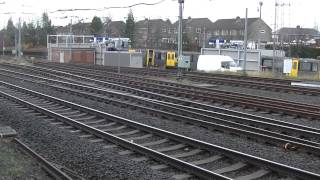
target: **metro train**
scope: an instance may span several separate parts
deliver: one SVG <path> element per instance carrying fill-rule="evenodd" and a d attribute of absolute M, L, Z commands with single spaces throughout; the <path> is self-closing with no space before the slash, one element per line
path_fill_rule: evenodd
<path fill-rule="evenodd" d="M 310 76 L 317 77 L 318 80 L 320 78 L 319 75 L 320 61 L 315 59 L 303 58 L 299 58 L 301 59 L 293 59 L 293 66 L 292 70 L 296 72 L 292 72 L 297 74 L 297 76 Z"/>
<path fill-rule="evenodd" d="M 146 49 L 145 56 L 145 66 L 148 67 L 159 67 L 172 68 L 176 68 L 177 66 L 178 61 L 177 60 L 177 55 L 175 51 L 156 51 L 153 49 Z"/>
<path fill-rule="evenodd" d="M 178 67 L 178 60 L 177 53 L 176 51 L 168 50 L 170 51 L 160 50 L 151 49 L 147 49 L 144 51 L 144 64 L 146 67 L 150 67 L 167 68 L 174 69 Z M 196 68 L 196 65 L 198 57 L 201 54 L 198 52 L 188 52 L 184 51 L 183 54 L 190 57 L 191 66 L 190 68 L 191 70 Z"/>
<path fill-rule="evenodd" d="M 289 58 L 290 67 L 292 67 L 288 70 L 290 70 L 289 75 L 291 77 L 312 77 L 318 79 L 320 78 L 320 70 L 319 72 L 320 65 L 320 61 L 315 59 L 301 58 L 293 58 L 291 61 Z M 286 63 L 284 62 L 283 66 L 285 66 Z M 284 60 L 287 61 L 289 60 Z"/>

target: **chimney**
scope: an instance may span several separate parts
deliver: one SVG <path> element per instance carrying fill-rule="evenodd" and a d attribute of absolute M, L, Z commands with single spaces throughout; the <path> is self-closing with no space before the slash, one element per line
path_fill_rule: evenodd
<path fill-rule="evenodd" d="M 240 23 L 241 21 L 240 17 L 238 16 L 235 18 L 236 22 L 236 23 Z"/>

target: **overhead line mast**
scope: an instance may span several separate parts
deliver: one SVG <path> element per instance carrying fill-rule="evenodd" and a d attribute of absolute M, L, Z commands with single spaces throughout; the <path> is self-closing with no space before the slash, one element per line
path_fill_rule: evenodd
<path fill-rule="evenodd" d="M 183 31 L 183 10 L 184 0 L 178 0 L 179 6 L 179 18 L 178 35 L 178 73 L 177 75 L 179 79 L 181 77 L 181 73 L 182 73 L 180 68 L 179 67 L 179 62 L 183 61 L 182 60 L 182 51 L 183 35 L 182 37 Z"/>

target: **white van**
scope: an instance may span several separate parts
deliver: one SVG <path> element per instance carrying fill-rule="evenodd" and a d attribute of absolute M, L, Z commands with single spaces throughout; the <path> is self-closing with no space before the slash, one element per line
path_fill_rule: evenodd
<path fill-rule="evenodd" d="M 197 66 L 197 70 L 199 71 L 203 71 L 207 72 L 212 71 L 231 71 L 233 72 L 240 71 L 243 69 L 237 65 L 232 58 L 228 56 L 218 55 L 200 55 L 198 59 Z"/>

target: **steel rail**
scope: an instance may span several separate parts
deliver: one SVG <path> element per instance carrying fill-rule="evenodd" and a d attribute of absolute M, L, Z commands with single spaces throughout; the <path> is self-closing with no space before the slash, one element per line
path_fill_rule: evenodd
<path fill-rule="evenodd" d="M 21 141 L 15 138 L 14 140 L 13 138 L 13 142 L 17 144 L 22 150 L 28 154 L 38 162 L 40 163 L 40 164 L 45 170 L 48 173 L 53 177 L 58 180 L 73 180 L 73 178 L 72 178 L 62 171 L 54 166 L 54 165 L 45 159 L 37 153 L 34 151 Z"/>
<path fill-rule="evenodd" d="M 289 85 L 280 83 L 272 83 L 272 80 L 267 82 L 260 82 L 264 80 L 265 79 L 261 79 L 258 81 L 251 80 L 256 78 L 254 78 L 249 77 L 248 79 L 244 79 L 244 80 L 232 78 L 221 77 L 214 77 L 210 75 L 208 76 L 201 77 L 192 73 L 186 73 L 185 77 L 198 82 L 210 82 L 208 83 L 212 82 L 207 80 L 210 79 L 214 82 L 218 82 L 231 85 L 235 85 L 236 84 L 240 86 L 246 86 L 255 87 L 263 89 L 269 89 L 275 91 L 283 91 L 292 92 L 300 94 L 306 94 L 319 95 L 320 93 L 319 91 L 310 88 L 298 87 L 293 87 Z M 150 70 L 146 71 L 140 70 L 143 73 L 137 72 L 138 70 L 134 70 L 136 74 L 141 74 L 148 75 L 152 74 L 156 76 L 160 75 L 159 74 L 159 71 L 154 72 L 154 71 L 150 72 Z M 128 73 L 132 73 L 134 71 L 129 70 Z M 170 73 L 170 71 L 168 72 L 163 72 L 163 74 L 168 73 Z M 121 68 L 125 70 L 128 68 Z"/>
<path fill-rule="evenodd" d="M 150 106 L 153 102 L 153 106 L 159 108 L 165 108 L 165 110 L 160 110 L 153 108 L 140 106 L 135 104 L 126 103 L 97 95 L 90 94 L 77 91 L 73 91 L 62 87 L 56 87 L 52 85 L 48 87 L 59 89 L 63 91 L 68 91 L 75 94 L 102 102 L 111 102 L 123 105 L 141 109 L 146 110 L 150 113 L 157 113 L 163 116 L 168 116 L 177 120 L 181 121 L 186 122 L 210 129 L 216 129 L 230 132 L 231 133 L 237 133 L 248 137 L 255 138 L 272 143 L 276 143 L 283 147 L 287 144 L 290 144 L 290 146 L 300 149 L 300 148 L 304 151 L 315 154 L 320 154 L 320 144 L 312 141 L 309 141 L 294 137 L 283 134 L 273 132 L 235 122 L 229 121 L 224 119 L 201 114 L 190 111 L 183 108 L 172 108 L 172 106 L 153 101 L 154 100 L 146 100 L 146 106 Z M 319 137 L 320 133 L 301 130 L 284 126 L 279 126 L 284 129 L 288 129 L 295 132 L 302 132 L 308 134 Z M 98 95 L 106 92 L 100 89 L 89 88 L 89 92 L 98 91 Z M 8 86 L 11 88 L 17 88 L 17 86 L 6 83 L 0 81 L 1 84 Z M 87 87 L 81 86 L 77 86 L 77 90 L 78 89 L 82 89 Z M 242 119 L 242 121 L 250 121 L 252 120 L 246 119 Z M 164 111 L 168 109 L 172 109 L 171 112 Z M 272 125 L 268 125 L 276 128 L 276 124 Z M 240 120 L 242 118 L 236 117 L 232 117 Z M 114 95 L 119 95 L 119 93 L 114 93 Z M 75 84 L 68 84 L 74 86 L 76 86 Z M 139 97 L 138 100 L 142 100 Z M 200 120 L 199 117 L 203 117 Z M 124 97 L 127 98 L 128 96 Z"/>
<path fill-rule="evenodd" d="M 320 133 L 319 129 L 317 129 L 300 125 L 298 125 L 281 121 L 265 118 L 258 116 L 247 116 L 248 115 L 249 114 L 244 114 L 246 115 L 244 119 L 237 117 L 242 114 L 237 112 L 231 111 L 224 112 L 229 114 L 231 112 L 231 115 L 228 115 L 215 112 L 208 111 L 197 108 L 179 105 L 161 101 L 162 103 L 166 103 L 171 106 L 178 106 L 179 108 L 188 109 L 201 113 L 213 116 L 217 116 L 223 118 L 224 118 L 228 117 L 229 121 L 232 118 L 236 118 L 243 121 L 243 120 L 250 121 L 250 118 L 255 119 L 257 119 L 255 123 L 255 120 L 251 121 L 251 123 L 258 124 L 260 120 L 260 124 L 261 126 L 261 122 L 267 122 L 264 124 L 268 124 L 270 125 L 274 124 L 277 126 L 284 127 L 284 128 L 288 127 L 292 130 L 298 130 L 300 129 L 306 131 L 303 133 L 308 133 L 308 131 L 313 132 L 318 132 L 312 135 L 314 136 L 318 136 L 317 133 Z M 29 76 L 33 78 L 39 78 L 42 80 L 51 81 L 49 82 L 59 83 L 64 85 L 68 85 L 67 83 L 60 81 L 49 79 L 44 78 L 36 76 L 24 74 L 20 73 L 20 75 L 27 76 Z M 89 87 L 85 87 L 87 88 L 88 92 L 93 90 L 97 91 L 97 89 L 93 88 L 92 86 L 90 90 L 88 90 Z M 82 88 L 86 86 L 73 85 L 74 87 L 76 86 Z M 8 71 L 12 73 L 19 74 L 18 72 L 14 72 L 9 70 Z M 98 92 L 100 93 L 107 90 L 102 90 Z M 112 91 L 108 92 L 106 93 L 112 93 Z M 235 114 L 235 112 L 237 116 L 233 115 L 232 114 Z M 182 101 L 185 102 L 187 101 Z"/>
<path fill-rule="evenodd" d="M 208 77 L 215 76 L 230 77 L 236 79 L 255 80 L 261 82 L 261 81 L 277 83 L 284 84 L 289 84 L 294 81 L 295 82 L 301 82 L 298 80 L 293 80 L 274 78 L 270 78 L 251 76 L 231 75 L 231 74 L 211 73 L 207 73 L 191 71 L 192 72 L 187 72 L 187 76 L 189 74 L 195 75 Z M 121 67 L 125 73 L 130 73 L 134 72 L 134 73 L 138 74 L 142 72 L 151 72 L 158 76 L 160 71 L 162 76 L 163 75 L 169 74 L 176 75 L 176 70 L 168 69 L 164 70 L 156 69 L 147 69 L 139 68 Z M 93 69 L 98 70 L 109 70 L 107 71 L 113 70 L 115 73 L 117 70 L 115 67 L 109 66 L 90 65 L 84 64 L 71 64 L 71 66 L 81 67 Z M 38 61 L 37 64 L 45 64 L 44 62 Z M 52 64 L 57 64 L 55 63 L 49 63 Z M 48 64 L 48 62 L 45 63 Z"/>
<path fill-rule="evenodd" d="M 309 118 L 317 118 L 320 114 L 316 113 L 320 110 L 320 106 L 308 105 L 310 104 L 297 103 L 289 101 L 260 97 L 255 97 L 236 94 L 236 95 L 230 92 L 226 94 L 222 94 L 221 92 L 195 92 L 191 95 L 205 100 L 211 99 L 214 101 L 219 101 L 230 104 L 241 104 L 245 106 L 257 108 L 262 108 L 271 110 L 277 112 L 281 112 L 281 113 L 285 112 L 289 115 L 295 114 L 293 115 L 301 116 Z M 116 79 L 114 80 L 104 80 L 112 83 L 116 83 L 133 87 L 143 87 L 140 85 L 143 85 L 144 90 L 155 92 L 161 91 L 162 93 L 173 94 L 173 93 L 185 96 L 190 98 L 191 94 L 185 92 L 190 92 L 189 90 L 180 88 L 173 88 L 169 86 L 162 86 L 154 84 L 147 83 L 142 81 L 138 82 L 136 80 L 132 81 L 128 81 Z M 91 75 L 87 73 L 79 73 L 78 71 L 78 75 L 84 76 L 84 74 L 89 77 L 97 78 L 100 76 Z M 126 82 L 119 82 L 124 81 Z"/>
<path fill-rule="evenodd" d="M 310 88 L 298 87 L 294 87 L 290 85 L 277 84 L 265 82 L 252 81 L 244 80 L 232 79 L 220 77 L 200 77 L 189 75 L 187 75 L 187 78 L 192 81 L 202 82 L 209 83 L 218 83 L 232 85 L 236 86 L 235 85 L 260 89 L 271 90 L 278 92 L 280 91 L 297 93 L 298 94 L 303 94 L 310 95 L 308 94 L 315 95 L 320 95 L 320 93 L 318 90 Z"/>
<path fill-rule="evenodd" d="M 252 123 L 257 122 L 256 126 L 262 123 L 278 126 L 282 128 L 288 128 L 292 130 L 302 130 L 306 133 L 310 132 L 315 134 L 309 134 L 313 136 L 318 136 L 317 134 L 320 133 L 320 129 L 318 129 L 306 126 L 290 123 L 273 119 L 257 116 L 246 114 L 250 116 L 239 117 L 234 115 L 233 111 L 226 111 L 226 113 L 231 112 L 231 115 L 217 112 L 210 111 L 203 109 L 187 106 L 179 105 L 179 104 L 162 101 L 154 100 L 156 99 L 143 98 L 136 96 L 130 95 L 126 93 L 122 93 L 101 88 L 97 88 L 90 86 L 84 85 L 78 84 L 80 83 L 75 84 L 74 82 L 69 82 L 58 80 L 50 79 L 43 77 L 22 73 L 16 72 L 9 70 L 0 69 L 0 70 L 17 75 L 20 75 L 24 77 L 29 77 L 34 79 L 38 79 L 54 83 L 61 84 L 65 86 L 77 89 L 83 89 L 90 92 L 95 92 L 99 94 L 107 95 L 109 94 L 122 96 L 126 98 L 130 97 L 136 99 L 146 100 L 149 102 L 160 103 L 168 105 L 171 107 L 176 106 L 174 107 L 192 110 L 196 112 L 223 118 L 228 117 L 228 119 L 235 118 L 239 120 L 244 119 L 248 121 L 252 121 Z M 241 113 L 236 111 L 237 115 L 241 115 Z M 43 84 L 47 86 L 54 87 L 47 84 Z M 189 101 L 180 100 L 184 102 L 188 102 Z M 40 81 L 36 83 L 42 84 Z M 6 76 L 6 73 L 1 75 Z M 13 78 L 13 76 L 9 76 Z M 21 79 L 24 80 L 26 79 Z"/>
<path fill-rule="evenodd" d="M 27 107 L 43 114 L 61 121 L 67 124 L 82 130 L 88 133 L 100 138 L 135 151 L 139 153 L 144 154 L 153 158 L 163 163 L 168 164 L 185 172 L 191 173 L 201 178 L 207 179 L 232 180 L 225 176 L 221 175 L 200 167 L 178 159 L 162 153 L 140 145 L 122 138 L 118 137 L 114 135 L 100 130 L 92 127 L 80 122 L 78 122 L 72 119 L 54 112 L 41 107 L 13 96 L 4 92 L 0 91 L 0 95 L 8 99 L 17 103 L 22 104 Z M 166 136 L 178 136 L 174 139 L 184 139 L 184 142 L 188 141 L 193 142 L 193 139 L 181 136 L 181 137 L 172 133 L 164 131 L 159 129 L 158 133 L 162 135 L 166 133 Z M 109 118 L 116 119 L 116 121 L 122 121 L 126 119 L 108 114 L 100 112 L 94 112 L 97 114 L 103 114 L 103 116 L 107 116 Z M 128 120 L 127 124 L 144 127 L 141 123 L 140 125 L 132 121 Z M 83 105 L 78 107 L 86 111 L 92 111 L 92 109 L 86 109 Z M 308 170 L 301 173 L 305 173 L 309 174 Z M 143 129 L 149 129 L 146 125 Z M 201 143 L 200 141 L 195 143 Z"/>
<path fill-rule="evenodd" d="M 226 77 L 230 77 L 236 79 L 245 79 L 249 80 L 253 79 L 258 81 L 261 82 L 261 81 L 278 83 L 283 84 L 291 84 L 291 82 L 300 82 L 302 81 L 294 80 L 295 81 L 284 79 L 265 78 L 259 77 L 244 76 L 236 75 L 223 74 L 215 73 L 211 73 L 191 72 L 187 72 L 187 74 L 189 74 L 207 77 L 216 76 Z M 102 73 L 110 75 L 111 74 L 125 76 L 132 76 L 132 74 L 124 74 L 124 73 L 120 74 L 115 71 L 114 72 L 110 72 L 108 71 L 113 70 L 112 67 L 105 66 L 99 67 L 101 66 L 93 66 L 81 64 L 63 64 L 63 66 L 68 67 L 72 67 L 77 69 L 86 70 L 92 70 L 90 71 L 91 73 L 93 69 L 95 73 Z M 62 66 L 61 64 L 45 62 L 37 62 L 36 64 L 52 67 Z M 164 73 L 171 73 L 172 71 L 172 74 L 176 75 L 176 72 L 171 70 L 163 70 Z M 155 74 L 163 71 L 156 70 L 154 70 Z M 145 71 L 145 69 L 143 69 L 139 68 L 138 71 Z M 123 72 L 127 73 L 128 72 L 130 73 L 130 69 Z M 131 69 L 135 70 L 137 69 L 132 68 Z"/>
<path fill-rule="evenodd" d="M 261 81 L 279 84 L 285 84 L 290 85 L 292 81 L 293 82 L 300 82 L 300 80 L 291 80 L 287 79 L 271 78 L 262 77 L 250 76 L 245 76 L 228 74 L 214 73 L 206 73 L 200 72 L 193 71 L 189 72 L 186 72 L 186 76 L 190 75 L 194 76 L 211 77 L 215 77 L 215 76 L 228 78 L 248 80 L 261 82 Z M 160 72 L 162 74 L 160 75 L 170 74 L 174 76 L 176 75 L 176 71 L 174 70 L 168 69 L 164 70 L 156 69 L 133 68 L 127 67 L 121 67 L 125 73 L 129 73 L 142 74 L 141 72 L 146 73 L 153 73 L 151 74 L 158 76 Z M 70 64 L 70 66 L 82 67 L 86 68 L 102 70 L 111 70 L 115 72 L 118 70 L 114 67 L 109 66 L 105 66 L 78 64 Z M 58 63 L 44 62 L 38 61 L 37 64 L 56 64 Z"/>
<path fill-rule="evenodd" d="M 73 70 L 72 68 L 72 73 L 80 75 L 85 75 L 97 79 L 104 80 L 110 82 L 117 82 L 121 81 L 123 85 L 136 83 L 137 85 L 152 86 L 158 89 L 165 89 L 173 91 L 182 92 L 190 92 L 209 97 L 209 95 L 219 97 L 219 100 L 223 100 L 228 101 L 229 98 L 236 103 L 243 103 L 244 98 L 246 103 L 265 105 L 272 105 L 272 107 L 276 106 L 280 107 L 278 109 L 285 107 L 292 110 L 298 109 L 303 112 L 303 108 L 308 110 L 304 111 L 320 111 L 320 106 L 317 106 L 309 104 L 301 103 L 290 101 L 259 96 L 256 96 L 239 93 L 229 92 L 219 90 L 211 89 L 209 92 L 208 90 L 204 92 L 203 91 L 195 90 L 196 86 L 192 88 L 194 89 L 186 88 L 191 86 L 180 85 L 183 87 L 172 87 L 173 83 L 166 82 L 167 85 L 164 85 L 157 80 L 153 80 L 142 78 L 138 81 L 139 78 L 135 77 L 132 77 L 132 80 L 120 78 L 101 77 L 101 76 L 93 74 L 89 72 L 81 72 L 78 70 Z M 64 69 L 70 72 L 71 69 Z M 150 81 L 148 83 L 145 81 Z M 277 102 L 275 105 L 275 101 Z M 220 98 L 223 97 L 224 99 Z M 197 88 L 200 89 L 202 88 Z"/>
<path fill-rule="evenodd" d="M 107 119 L 112 119 L 124 123 L 151 133 L 167 137 L 174 140 L 188 144 L 210 151 L 210 152 L 215 151 L 233 158 L 242 160 L 251 164 L 261 167 L 261 166 L 286 175 L 306 179 L 319 179 L 320 175 L 315 173 L 299 169 L 257 157 L 243 153 L 226 148 L 211 144 L 173 133 L 139 123 L 123 118 L 86 107 L 69 102 L 43 94 L 33 91 L 35 93 L 47 98 L 49 98 L 56 102 L 58 101 L 63 102 L 64 105 L 72 106 L 76 109 L 103 117 Z M 6 93 L 0 92 L 2 96 L 39 112 L 60 120 L 67 124 L 71 125 L 103 139 L 105 139 L 143 154 L 147 154 L 152 157 L 162 162 L 170 164 L 175 167 L 192 173 L 199 177 L 207 179 L 215 178 L 220 179 L 230 179 L 230 178 L 220 175 L 202 168 L 195 170 L 193 165 L 180 160 L 178 160 L 169 156 L 131 142 L 108 133 L 102 131 L 71 119 L 23 100 Z M 179 165 L 175 164 L 179 161 Z"/>

